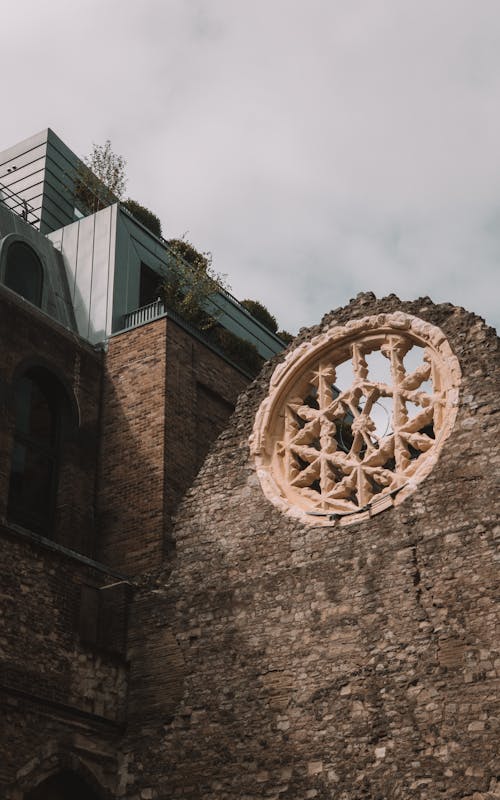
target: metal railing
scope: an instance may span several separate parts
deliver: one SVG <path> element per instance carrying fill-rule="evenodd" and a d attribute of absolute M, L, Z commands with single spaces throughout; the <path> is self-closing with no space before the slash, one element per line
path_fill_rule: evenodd
<path fill-rule="evenodd" d="M 126 329 L 147 323 L 161 316 L 165 313 L 165 305 L 162 299 L 158 299 L 153 302 L 137 309 L 124 315 L 123 322 L 123 328 Z"/>
<path fill-rule="evenodd" d="M 161 298 L 156 301 L 126 314 L 122 318 L 122 329 L 115 333 L 121 333 L 135 327 L 165 316 L 177 323 L 182 328 L 239 370 L 249 378 L 253 378 L 257 372 L 237 354 L 226 353 L 226 347 L 222 346 L 220 342 L 215 341 L 208 331 L 200 330 L 171 309 L 167 308 Z"/>
<path fill-rule="evenodd" d="M 7 186 L 0 182 L 0 202 L 23 219 L 29 224 L 34 225 L 39 222 L 39 218 L 36 215 L 35 210 L 29 202 L 14 192 Z"/>

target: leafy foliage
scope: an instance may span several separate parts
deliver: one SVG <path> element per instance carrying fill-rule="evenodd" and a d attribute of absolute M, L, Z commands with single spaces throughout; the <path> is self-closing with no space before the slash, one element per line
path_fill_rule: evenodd
<path fill-rule="evenodd" d="M 95 213 L 117 201 L 114 195 L 105 187 L 88 167 L 84 164 L 80 162 L 75 178 L 75 199 L 81 210 L 87 213 Z"/>
<path fill-rule="evenodd" d="M 162 284 L 161 290 L 166 307 L 176 312 L 185 320 L 204 333 L 207 339 L 220 349 L 232 360 L 252 375 L 257 373 L 262 366 L 263 360 L 252 343 L 242 339 L 219 324 L 213 312 L 209 313 L 205 310 L 206 303 L 219 289 L 228 289 L 225 277 L 212 270 L 212 255 L 208 252 L 199 252 L 185 238 L 168 240 L 171 259 L 169 265 L 169 274 Z"/>
<path fill-rule="evenodd" d="M 108 138 L 103 145 L 98 145 L 94 143 L 90 155 L 84 159 L 84 163 L 114 196 L 120 200 L 123 196 L 127 181 L 125 169 L 127 164 L 123 157 L 114 153 L 112 149 L 110 140 Z"/>
<path fill-rule="evenodd" d="M 292 334 L 285 330 L 279 330 L 281 331 L 277 331 L 277 336 L 287 345 L 291 343 L 295 337 Z"/>
<path fill-rule="evenodd" d="M 189 322 L 193 324 L 201 330 L 207 330 L 215 325 L 216 321 L 213 315 L 208 314 L 204 309 L 207 300 L 221 288 L 226 289 L 225 277 L 216 273 L 212 268 L 212 255 L 208 252 L 199 253 L 185 238 L 172 239 L 167 242 L 170 252 L 169 274 L 162 285 L 162 295 L 167 307 L 173 310 Z"/>
<path fill-rule="evenodd" d="M 260 355 L 255 345 L 248 341 L 239 337 L 235 334 L 219 325 L 216 325 L 213 329 L 209 331 L 208 338 L 215 344 L 233 361 L 253 376 L 257 374 L 261 368 L 264 360 Z"/>
<path fill-rule="evenodd" d="M 110 140 L 106 140 L 105 145 L 96 145 L 94 142 L 91 154 L 83 159 L 78 165 L 75 177 L 75 197 L 87 212 L 94 213 L 112 204 L 122 197 L 126 185 L 125 162 L 124 158 L 112 152 Z"/>
<path fill-rule="evenodd" d="M 192 268 L 195 273 L 210 272 L 212 268 L 212 254 L 209 252 L 200 252 L 184 237 L 171 239 L 167 241 L 169 247 L 171 252 L 179 262 L 184 262 Z"/>
<path fill-rule="evenodd" d="M 285 330 L 278 331 L 278 324 L 276 319 L 263 304 L 258 301 L 248 299 L 244 299 L 241 303 L 251 314 L 267 328 L 274 333 L 286 344 L 288 344 L 293 341 L 294 337 L 292 334 Z"/>
<path fill-rule="evenodd" d="M 249 299 L 244 299 L 241 303 L 253 317 L 263 324 L 267 328 L 274 333 L 276 333 L 278 329 L 278 324 L 276 319 L 263 304 L 258 301 Z"/>
<path fill-rule="evenodd" d="M 151 232 L 160 238 L 162 234 L 160 219 L 151 211 L 137 202 L 129 198 L 122 203 L 122 204 L 129 212 Z"/>

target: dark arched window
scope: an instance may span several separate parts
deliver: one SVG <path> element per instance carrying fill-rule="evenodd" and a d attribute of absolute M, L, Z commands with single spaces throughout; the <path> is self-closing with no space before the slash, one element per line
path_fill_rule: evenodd
<path fill-rule="evenodd" d="M 58 460 L 62 428 L 67 414 L 67 405 L 65 393 L 59 381 L 45 368 L 35 367 L 27 371 L 17 382 L 14 389 L 15 428 L 11 467 L 8 507 L 9 519 L 30 529 L 45 534 L 49 534 L 53 520 L 57 483 Z"/>
<path fill-rule="evenodd" d="M 14 241 L 8 247 L 6 259 L 5 284 L 14 291 L 36 306 L 41 307 L 43 281 L 43 269 L 41 261 L 34 250 L 27 244 L 21 241 Z"/>
<path fill-rule="evenodd" d="M 45 780 L 36 788 L 32 790 L 25 795 L 25 800 L 99 800 L 98 796 L 89 785 L 73 772 L 69 770 L 64 770 L 61 772 Z"/>

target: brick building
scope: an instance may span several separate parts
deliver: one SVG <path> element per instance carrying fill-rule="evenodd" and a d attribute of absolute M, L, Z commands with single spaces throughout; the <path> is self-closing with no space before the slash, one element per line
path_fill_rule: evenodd
<path fill-rule="evenodd" d="M 492 800 L 500 795 L 498 739 L 500 668 L 498 604 L 498 340 L 479 318 L 453 306 L 362 295 L 299 336 L 284 355 L 281 342 L 224 291 L 213 298 L 219 326 L 252 343 L 268 362 L 251 386 L 248 370 L 149 293 L 152 273 L 167 281 L 173 261 L 167 243 L 151 234 L 117 202 L 86 216 L 72 182 L 78 160 L 50 130 L 0 154 L 0 405 L 0 537 L 2 560 L 0 633 L 1 791 L 6 800 L 202 798 L 213 800 L 244 798 L 375 800 L 403 798 Z"/>

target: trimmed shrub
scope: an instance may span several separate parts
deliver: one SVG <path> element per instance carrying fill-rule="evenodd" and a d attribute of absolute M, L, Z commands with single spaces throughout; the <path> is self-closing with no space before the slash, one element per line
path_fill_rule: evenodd
<path fill-rule="evenodd" d="M 258 352 L 254 344 L 246 340 L 242 339 L 230 331 L 219 325 L 205 332 L 205 335 L 216 345 L 233 361 L 254 377 L 260 370 L 264 361 Z"/>
<path fill-rule="evenodd" d="M 156 236 L 161 237 L 161 223 L 159 218 L 151 211 L 137 202 L 129 198 L 121 204 L 131 213 L 131 214 L 151 232 Z"/>
<path fill-rule="evenodd" d="M 260 322 L 269 330 L 274 333 L 276 333 L 278 329 L 278 324 L 276 319 L 263 304 L 258 301 L 247 299 L 241 301 L 241 305 L 256 319 Z"/>
<path fill-rule="evenodd" d="M 280 330 L 282 331 L 277 331 L 276 335 L 287 345 L 291 343 L 295 337 L 292 334 L 285 330 Z"/>

